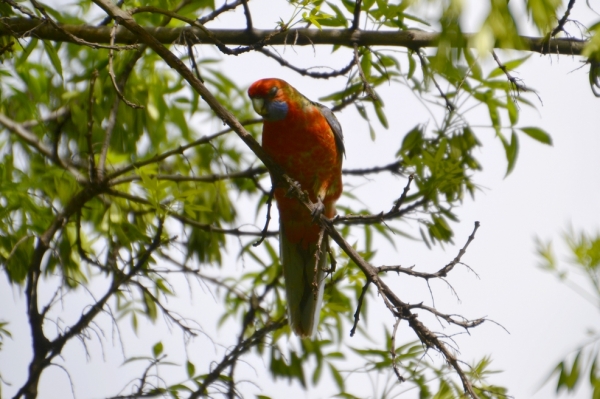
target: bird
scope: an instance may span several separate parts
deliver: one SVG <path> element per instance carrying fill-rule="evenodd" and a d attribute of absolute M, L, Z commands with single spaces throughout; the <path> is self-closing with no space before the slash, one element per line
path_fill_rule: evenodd
<path fill-rule="evenodd" d="M 315 335 L 320 317 L 328 249 L 328 240 L 326 236 L 319 240 L 320 226 L 314 221 L 322 214 L 331 219 L 336 215 L 335 203 L 342 193 L 342 162 L 345 155 L 344 141 L 341 125 L 330 109 L 323 105 L 310 100 L 285 81 L 277 78 L 269 78 L 256 81 L 247 90 L 254 109 L 263 119 L 262 146 L 266 153 L 283 169 L 284 173 L 301 185 L 301 189 L 307 192 L 311 201 L 319 206 L 313 214 L 297 199 L 287 195 L 287 190 L 274 184 L 274 195 L 279 213 L 280 227 L 279 235 L 280 249 L 280 260 L 283 270 L 289 322 L 292 331 L 301 338 L 311 338 Z"/>

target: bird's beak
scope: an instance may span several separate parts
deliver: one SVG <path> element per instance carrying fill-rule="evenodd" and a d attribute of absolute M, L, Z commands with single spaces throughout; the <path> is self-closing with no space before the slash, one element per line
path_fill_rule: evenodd
<path fill-rule="evenodd" d="M 260 115 L 265 116 L 268 112 L 265 106 L 265 102 L 264 98 L 260 98 L 256 97 L 258 98 L 253 98 L 251 99 L 254 110 Z"/>

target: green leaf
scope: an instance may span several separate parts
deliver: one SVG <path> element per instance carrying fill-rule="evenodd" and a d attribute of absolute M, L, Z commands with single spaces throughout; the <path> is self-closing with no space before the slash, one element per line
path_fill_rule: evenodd
<path fill-rule="evenodd" d="M 186 364 L 186 369 L 188 377 L 191 378 L 195 375 L 195 367 L 193 363 L 188 360 Z"/>
<path fill-rule="evenodd" d="M 43 40 L 44 47 L 47 54 L 56 72 L 60 75 L 61 79 L 63 79 L 63 73 L 61 61 L 56 50 L 52 44 L 49 41 Z"/>
<path fill-rule="evenodd" d="M 534 22 L 540 30 L 542 34 L 546 34 L 552 30 L 556 24 L 557 18 L 557 10 L 562 4 L 562 0 L 527 0 L 527 9 Z"/>
<path fill-rule="evenodd" d="M 157 307 L 155 302 L 153 298 L 150 294 L 145 291 L 144 292 L 143 294 L 144 304 L 146 308 L 146 313 L 152 321 L 155 321 L 157 317 Z"/>
<path fill-rule="evenodd" d="M 375 111 L 378 118 L 383 127 L 387 129 L 388 127 L 388 123 L 387 118 L 384 111 L 383 110 L 383 106 L 381 102 L 379 101 L 375 101 L 374 104 Z"/>
<path fill-rule="evenodd" d="M 518 137 L 515 131 L 513 130 L 511 135 L 511 139 L 510 143 L 502 136 L 500 136 L 504 147 L 507 160 L 508 164 L 507 167 L 507 171 L 505 176 L 508 176 L 513 170 L 516 163 L 518 152 Z"/>
<path fill-rule="evenodd" d="M 552 146 L 552 140 L 550 135 L 546 132 L 540 128 L 536 127 L 524 127 L 518 129 L 522 131 L 522 132 L 526 134 L 535 140 L 548 145 Z"/>
<path fill-rule="evenodd" d="M 519 114 L 519 110 L 515 102 L 508 94 L 507 97 L 507 109 L 511 126 L 514 126 L 518 121 Z"/>
<path fill-rule="evenodd" d="M 370 80 L 371 74 L 372 61 L 371 52 L 367 50 L 366 49 L 362 56 L 360 62 L 361 68 L 367 80 Z"/>
<path fill-rule="evenodd" d="M 335 382 L 340 390 L 343 391 L 345 390 L 345 386 L 343 377 L 341 375 L 338 370 L 333 364 L 329 363 L 329 367 Z"/>
<path fill-rule="evenodd" d="M 164 348 L 162 342 L 159 341 L 159 342 L 154 345 L 152 349 L 153 353 L 153 356 L 156 358 L 162 354 Z"/>

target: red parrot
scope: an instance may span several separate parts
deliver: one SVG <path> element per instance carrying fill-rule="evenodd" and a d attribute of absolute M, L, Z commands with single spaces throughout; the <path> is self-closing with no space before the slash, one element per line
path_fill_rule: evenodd
<path fill-rule="evenodd" d="M 289 176 L 300 184 L 302 189 L 308 192 L 311 201 L 317 204 L 326 217 L 331 218 L 335 215 L 335 203 L 342 193 L 341 167 L 344 154 L 342 127 L 330 109 L 320 104 L 310 101 L 285 81 L 273 78 L 258 80 L 250 86 L 248 93 L 255 111 L 264 118 L 262 141 L 262 146 L 267 153 L 284 171 Z M 280 259 L 283 269 L 290 325 L 295 334 L 303 338 L 312 337 L 318 324 L 323 293 L 328 244 L 328 240 L 324 237 L 316 265 L 320 227 L 313 222 L 313 215 L 295 198 L 287 197 L 285 188 L 275 187 L 274 193 L 280 217 Z"/>

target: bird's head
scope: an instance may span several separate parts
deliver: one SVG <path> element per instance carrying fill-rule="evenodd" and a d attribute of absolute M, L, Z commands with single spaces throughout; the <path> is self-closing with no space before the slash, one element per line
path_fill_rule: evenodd
<path fill-rule="evenodd" d="M 269 78 L 256 81 L 252 84 L 248 90 L 248 94 L 252 102 L 254 110 L 267 121 L 276 121 L 284 119 L 288 112 L 289 107 L 286 99 L 289 98 L 288 91 L 292 89 L 288 83 L 280 79 Z"/>

